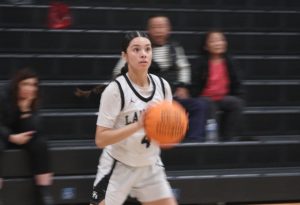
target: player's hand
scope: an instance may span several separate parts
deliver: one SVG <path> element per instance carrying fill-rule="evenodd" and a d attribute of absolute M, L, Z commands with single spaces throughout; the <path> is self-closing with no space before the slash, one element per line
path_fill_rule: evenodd
<path fill-rule="evenodd" d="M 36 131 L 28 131 L 26 132 L 21 133 L 17 134 L 14 134 L 9 136 L 9 140 L 10 142 L 18 145 L 22 145 L 27 143 L 32 137 L 35 132 Z"/>
<path fill-rule="evenodd" d="M 140 115 L 138 121 L 139 122 L 137 122 L 139 127 L 142 128 L 144 127 L 144 122 L 145 114 L 144 110 Z"/>

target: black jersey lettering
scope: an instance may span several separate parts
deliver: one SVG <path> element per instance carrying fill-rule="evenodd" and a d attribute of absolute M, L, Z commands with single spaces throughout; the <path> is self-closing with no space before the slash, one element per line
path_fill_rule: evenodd
<path fill-rule="evenodd" d="M 148 135 L 145 135 L 141 142 L 141 144 L 145 144 L 147 149 L 148 147 L 149 149 L 150 143 L 151 145 L 151 140 L 146 136 Z"/>
<path fill-rule="evenodd" d="M 138 116 L 137 112 L 134 112 L 133 117 L 131 117 L 128 115 L 125 116 L 125 125 L 127 125 L 138 121 Z"/>

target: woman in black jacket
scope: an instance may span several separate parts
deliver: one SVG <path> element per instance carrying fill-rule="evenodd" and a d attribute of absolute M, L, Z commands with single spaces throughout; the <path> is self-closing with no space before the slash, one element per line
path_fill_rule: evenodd
<path fill-rule="evenodd" d="M 17 148 L 26 150 L 30 157 L 32 164 L 32 171 L 34 175 L 38 195 L 36 203 L 46 205 L 52 205 L 53 201 L 48 189 L 52 182 L 52 174 L 49 162 L 49 155 L 46 141 L 47 140 L 40 135 L 39 127 L 38 106 L 39 99 L 38 95 L 39 87 L 39 80 L 37 75 L 29 69 L 21 69 L 15 73 L 7 87 L 6 86 L 1 94 L 0 103 L 0 158 L 1 158 L 5 149 Z M 0 177 L 0 187 L 2 187 L 2 180 Z M 3 166 L 1 161 L 1 167 Z"/>
<path fill-rule="evenodd" d="M 227 141 L 235 137 L 237 129 L 239 125 L 243 107 L 243 101 L 240 96 L 241 94 L 241 84 L 236 71 L 233 65 L 232 61 L 227 53 L 227 41 L 223 32 L 216 30 L 211 30 L 204 35 L 204 40 L 201 46 L 201 56 L 197 65 L 193 70 L 192 80 L 194 89 L 193 92 L 194 95 L 203 97 L 209 104 L 210 110 L 209 118 L 216 119 L 216 113 L 218 110 L 223 111 L 219 120 L 218 118 L 219 138 L 220 141 Z"/>

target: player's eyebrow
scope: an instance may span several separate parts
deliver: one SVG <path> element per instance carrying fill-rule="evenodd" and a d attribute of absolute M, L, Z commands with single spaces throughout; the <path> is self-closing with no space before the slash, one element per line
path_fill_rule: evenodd
<path fill-rule="evenodd" d="M 150 43 L 145 45 L 135 44 L 131 45 L 131 47 L 140 47 L 144 46 L 147 47 L 152 45 Z"/>

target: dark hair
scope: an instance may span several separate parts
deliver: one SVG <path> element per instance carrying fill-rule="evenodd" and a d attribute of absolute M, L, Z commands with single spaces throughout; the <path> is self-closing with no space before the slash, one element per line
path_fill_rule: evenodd
<path fill-rule="evenodd" d="M 211 34 L 215 33 L 219 33 L 223 34 L 225 38 L 226 38 L 226 37 L 223 31 L 219 29 L 212 29 L 210 30 L 205 33 L 200 45 L 200 55 L 202 55 L 208 57 L 209 55 L 209 51 L 208 53 L 207 49 L 205 49 L 207 42 L 207 41 Z M 226 55 L 227 51 L 226 53 L 223 54 Z"/>
<path fill-rule="evenodd" d="M 123 40 L 121 47 L 122 52 L 125 52 L 125 54 L 130 43 L 134 38 L 139 37 L 143 37 L 149 39 L 149 37 L 147 33 L 140 31 L 133 31 L 126 33 Z"/>
<path fill-rule="evenodd" d="M 19 84 L 20 82 L 27 79 L 34 78 L 38 80 L 39 82 L 39 78 L 37 74 L 29 68 L 24 68 L 15 72 L 11 79 L 10 83 L 10 87 L 11 99 L 14 106 L 18 106 Z M 38 91 L 37 96 L 33 101 L 31 107 L 32 110 L 36 110 L 38 106 L 39 100 L 39 93 Z"/>
<path fill-rule="evenodd" d="M 126 53 L 129 45 L 132 40 L 137 37 L 142 37 L 146 38 L 150 40 L 148 35 L 147 34 L 147 33 L 140 31 L 131 31 L 127 33 L 126 33 L 122 42 L 121 47 L 121 51 Z M 77 97 L 85 97 L 87 98 L 93 96 L 99 96 L 99 98 L 101 94 L 106 87 L 108 85 L 98 85 L 89 90 L 83 90 L 79 88 L 76 89 L 74 93 Z M 127 62 L 121 69 L 120 73 L 115 77 L 117 77 L 124 74 L 128 72 L 128 67 Z"/>
<path fill-rule="evenodd" d="M 150 39 L 147 33 L 140 31 L 132 31 L 127 33 L 126 33 L 123 40 L 121 47 L 122 52 L 126 53 L 127 51 L 127 49 L 131 41 L 135 38 L 139 37 L 143 37 L 149 39 L 150 42 Z M 124 74 L 128 72 L 128 67 L 127 62 L 122 68 L 120 74 L 116 76 L 118 76 Z"/>

